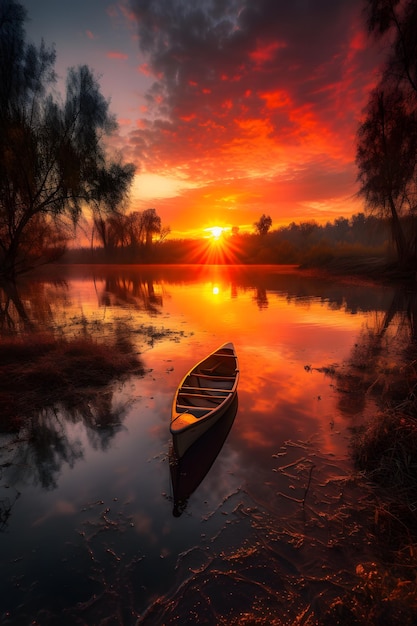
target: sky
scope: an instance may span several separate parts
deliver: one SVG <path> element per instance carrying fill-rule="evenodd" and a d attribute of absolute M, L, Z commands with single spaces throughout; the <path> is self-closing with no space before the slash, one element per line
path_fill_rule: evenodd
<path fill-rule="evenodd" d="M 362 200 L 357 197 L 356 133 L 369 92 L 375 84 L 383 55 L 367 36 L 363 14 L 364 0 L 71 0 L 64 3 L 53 0 L 19 0 L 28 11 L 27 40 L 56 46 L 57 89 L 63 89 L 68 68 L 87 63 L 99 79 L 103 95 L 111 100 L 110 108 L 120 125 L 110 145 L 138 167 L 130 200 L 130 210 L 156 209 L 164 227 L 171 227 L 171 237 L 202 236 L 209 227 L 239 228 L 240 232 L 250 231 L 263 213 L 272 217 L 272 229 L 288 223 L 314 220 L 322 224 L 342 216 L 347 217 L 364 209 Z"/>

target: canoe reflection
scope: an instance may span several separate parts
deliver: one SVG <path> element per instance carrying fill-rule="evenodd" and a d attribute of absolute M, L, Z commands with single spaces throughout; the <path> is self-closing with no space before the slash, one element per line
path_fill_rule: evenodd
<path fill-rule="evenodd" d="M 232 403 L 221 419 L 216 423 L 188 449 L 180 459 L 175 455 L 173 444 L 170 450 L 170 470 L 174 504 L 172 512 L 174 517 L 178 517 L 185 511 L 189 498 L 201 483 L 209 471 L 221 450 L 230 431 L 237 413 L 238 399 L 237 394 Z"/>

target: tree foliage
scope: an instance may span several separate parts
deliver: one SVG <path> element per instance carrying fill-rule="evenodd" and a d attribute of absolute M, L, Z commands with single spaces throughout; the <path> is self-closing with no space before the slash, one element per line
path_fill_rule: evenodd
<path fill-rule="evenodd" d="M 417 65 L 417 3 L 413 0 L 367 0 L 367 24 L 370 32 L 377 37 L 389 36 L 391 45 L 381 77 L 375 89 L 371 92 L 365 112 L 365 117 L 358 131 L 358 138 L 356 160 L 358 167 L 358 179 L 360 183 L 360 194 L 365 198 L 367 209 L 390 219 L 392 237 L 395 244 L 399 263 L 403 266 L 415 265 L 417 257 Z"/>
<path fill-rule="evenodd" d="M 69 69 L 65 97 L 62 102 L 53 95 L 55 52 L 53 48 L 48 49 L 42 41 L 39 47 L 26 43 L 24 27 L 26 12 L 16 0 L 2 0 L 0 7 L 0 135 L 2 139 L 0 147 L 0 274 L 10 278 L 26 268 L 38 258 L 45 260 L 51 248 L 62 247 L 70 232 L 70 228 L 78 222 L 84 209 L 90 204 L 94 212 L 109 214 L 115 211 L 127 196 L 134 173 L 132 164 L 123 165 L 119 160 L 110 160 L 106 152 L 104 138 L 116 129 L 115 118 L 109 113 L 109 103 L 101 93 L 99 84 L 92 71 L 86 66 Z M 33 241 L 39 233 L 43 233 L 43 246 L 34 246 Z"/>
<path fill-rule="evenodd" d="M 169 228 L 163 229 L 161 219 L 153 207 L 142 212 L 135 211 L 127 214 L 119 213 L 114 213 L 104 218 L 101 216 L 96 216 L 94 222 L 94 226 L 96 234 L 101 244 L 106 252 L 111 255 L 118 249 L 125 248 L 129 248 L 132 254 L 136 254 L 144 249 L 149 250 L 153 242 L 153 237 L 158 234 L 162 239 L 168 234 Z"/>
<path fill-rule="evenodd" d="M 254 226 L 256 231 L 259 235 L 264 236 L 267 234 L 270 229 L 272 225 L 272 219 L 271 217 L 264 214 L 262 214 L 258 221 L 254 223 Z"/>

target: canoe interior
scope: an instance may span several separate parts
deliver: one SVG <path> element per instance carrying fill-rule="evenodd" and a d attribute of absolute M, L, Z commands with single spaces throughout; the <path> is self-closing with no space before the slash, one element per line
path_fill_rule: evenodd
<path fill-rule="evenodd" d="M 222 347 L 196 366 L 184 379 L 178 391 L 176 401 L 176 409 L 178 413 L 192 412 L 196 418 L 202 417 L 229 399 L 230 394 L 234 391 L 236 383 L 236 357 L 232 348 Z"/>

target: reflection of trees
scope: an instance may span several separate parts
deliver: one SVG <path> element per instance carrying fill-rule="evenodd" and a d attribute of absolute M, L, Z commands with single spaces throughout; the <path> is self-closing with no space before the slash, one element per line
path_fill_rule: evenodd
<path fill-rule="evenodd" d="M 67 301 L 67 292 L 68 288 L 65 282 L 47 282 L 34 280 L 32 281 L 22 281 L 19 285 L 8 281 L 0 281 L 0 333 L 14 333 L 24 331 L 35 331 L 40 327 L 53 326 L 55 319 L 53 307 L 63 307 Z"/>
<path fill-rule="evenodd" d="M 159 313 L 163 303 L 162 296 L 157 294 L 155 291 L 154 281 L 150 278 L 144 279 L 139 275 L 128 276 L 124 273 L 117 275 L 111 274 L 106 276 L 105 287 L 103 293 L 99 295 L 99 301 L 100 305 L 105 306 L 113 305 L 114 306 L 127 304 L 137 309 L 144 310 L 150 313 L 155 314 Z"/>
<path fill-rule="evenodd" d="M 74 329 L 62 322 L 62 312 L 69 303 L 66 284 L 35 280 L 28 283 L 13 284 L 7 283 L 0 285 L 0 328 L 2 332 L 0 352 L 0 425 L 1 441 L 0 484 L 18 489 L 19 485 L 30 484 L 40 485 L 44 489 L 55 489 L 64 464 L 72 468 L 84 455 L 83 443 L 74 426 L 82 425 L 88 441 L 93 448 L 104 451 L 108 449 L 116 433 L 120 431 L 129 403 L 115 405 L 112 384 L 115 380 L 122 380 L 131 374 L 143 377 L 144 369 L 133 345 L 129 342 L 128 319 L 124 326 L 113 324 L 111 337 L 93 341 L 88 320 L 82 317 L 82 328 L 73 336 Z M 14 503 L 8 498 L 0 498 L 0 525 L 6 527 Z M 146 302 L 157 301 L 151 283 L 146 286 Z M 139 282 L 133 293 L 142 293 L 143 283 Z"/>
<path fill-rule="evenodd" d="M 68 465 L 71 469 L 84 455 L 83 445 L 79 438 L 72 436 L 72 426 L 81 423 L 84 427 L 90 444 L 94 449 L 107 450 L 114 436 L 121 430 L 127 406 L 112 407 L 113 392 L 95 391 L 75 406 L 71 406 L 71 401 L 62 403 L 60 407 L 47 407 L 33 413 L 12 443 L 7 446 L 10 457 L 7 463 L 7 479 L 9 485 L 38 484 L 44 489 L 50 490 L 56 488 L 59 475 L 63 466 Z"/>
<path fill-rule="evenodd" d="M 35 330 L 41 327 L 54 327 L 61 312 L 72 305 L 68 298 L 68 284 L 64 281 L 34 279 L 30 281 L 22 281 L 17 285 L 11 282 L 0 282 L 0 333 L 10 333 Z M 129 306 L 136 310 L 143 310 L 154 315 L 158 315 L 163 304 L 162 295 L 155 290 L 155 282 L 151 275 L 143 276 L 135 272 L 124 271 L 120 272 L 109 271 L 103 274 L 95 273 L 95 280 L 104 280 L 104 289 L 97 295 L 100 306 Z"/>
<path fill-rule="evenodd" d="M 336 375 L 340 396 L 339 407 L 348 417 L 361 417 L 361 423 L 354 426 L 351 445 L 352 455 L 357 467 L 374 487 L 376 499 L 376 531 L 397 549 L 410 541 L 416 541 L 415 528 L 415 508 L 417 500 L 417 349 L 416 325 L 417 317 L 417 293 L 398 289 L 384 314 L 375 315 L 373 326 L 364 331 L 352 352 L 350 359 Z"/>
<path fill-rule="evenodd" d="M 19 294 L 15 284 L 7 281 L 5 282 L 1 281 L 0 284 L 0 329 L 3 331 L 12 331 L 15 329 L 16 321 L 20 319 L 23 328 L 28 329 L 32 328 L 32 323 L 30 320 Z"/>
<path fill-rule="evenodd" d="M 363 329 L 351 353 L 349 360 L 335 373 L 339 394 L 338 406 L 342 413 L 350 417 L 372 415 L 376 411 L 390 407 L 402 401 L 407 394 L 412 393 L 417 382 L 414 378 L 414 367 L 408 367 L 414 363 L 416 349 L 417 294 L 398 288 L 384 311 L 375 311 L 373 317 L 369 316 L 367 327 Z M 410 376 L 406 375 L 409 370 Z"/>
<path fill-rule="evenodd" d="M 399 288 L 394 294 L 390 303 L 384 312 L 375 312 L 372 326 L 370 317 L 368 326 L 362 333 L 353 350 L 349 361 L 346 365 L 342 377 L 344 388 L 355 395 L 359 388 L 363 394 L 370 398 L 377 398 L 380 405 L 384 402 L 389 403 L 392 398 L 392 384 L 394 380 L 404 391 L 413 389 L 414 382 L 413 378 L 409 379 L 404 375 L 408 366 L 414 362 L 417 345 L 417 294 Z"/>
<path fill-rule="evenodd" d="M 264 309 L 268 308 L 268 304 L 269 304 L 266 290 L 262 288 L 257 288 L 255 293 L 254 300 L 257 304 L 259 309 Z"/>

